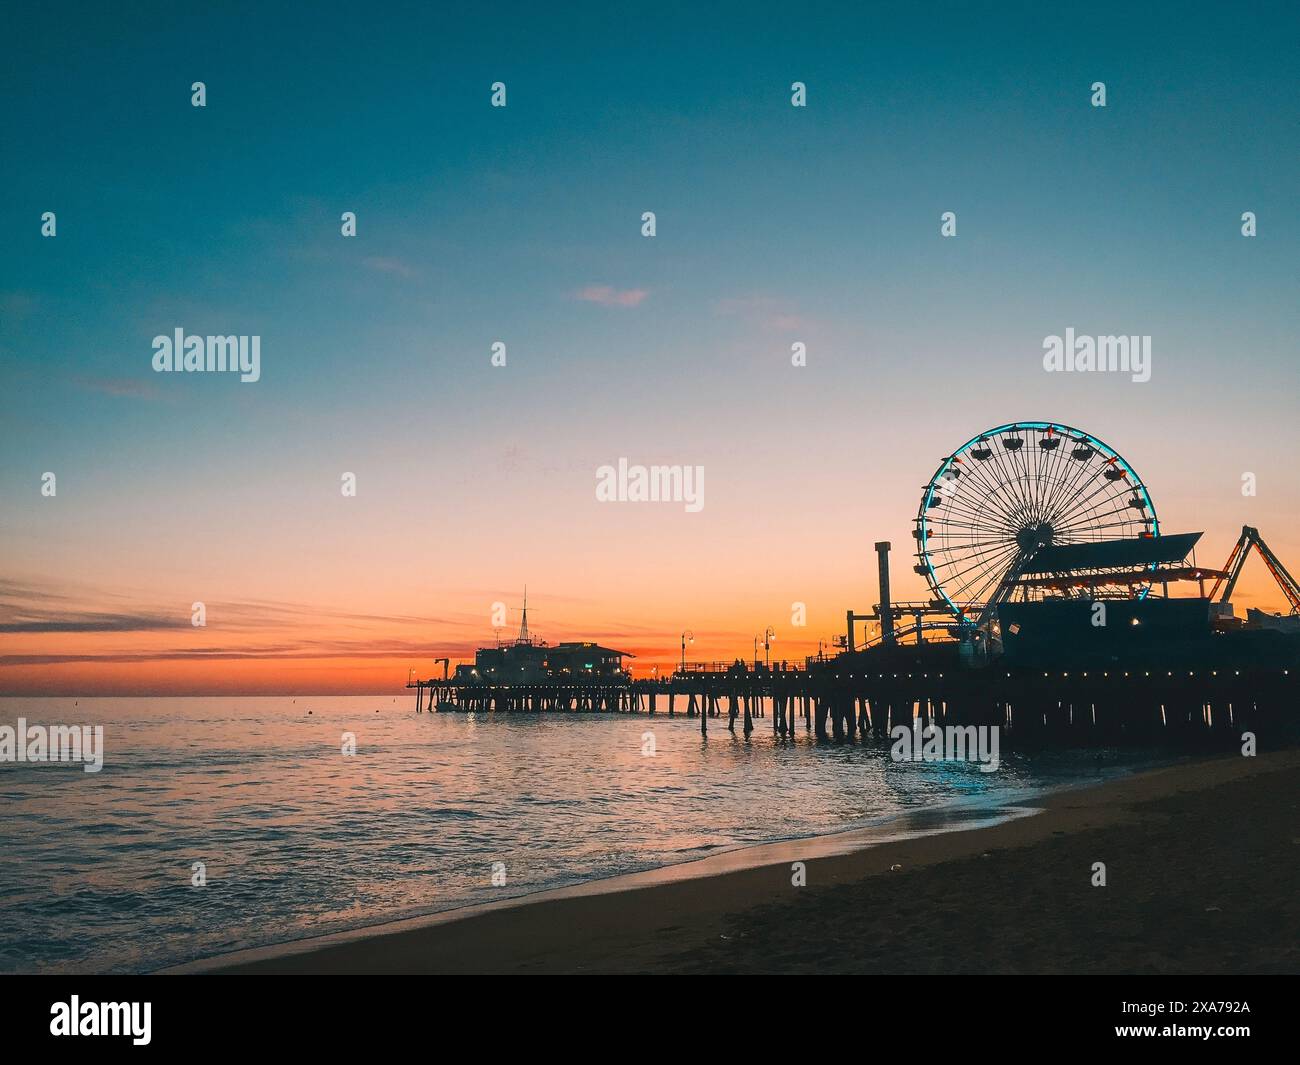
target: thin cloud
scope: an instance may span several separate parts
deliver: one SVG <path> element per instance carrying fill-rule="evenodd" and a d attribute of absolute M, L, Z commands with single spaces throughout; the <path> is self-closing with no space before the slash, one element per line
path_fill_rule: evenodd
<path fill-rule="evenodd" d="M 188 627 L 190 621 L 177 618 L 144 614 L 114 614 L 85 612 L 4 621 L 0 623 L 0 633 L 13 634 L 86 633 L 115 633 L 153 631 Z"/>
<path fill-rule="evenodd" d="M 396 657 L 418 652 L 427 656 L 436 647 L 425 634 L 436 631 L 468 633 L 483 630 L 483 618 L 476 614 L 411 615 L 352 611 L 263 599 L 225 601 L 213 599 L 206 602 L 208 630 L 239 635 L 231 646 L 163 647 L 126 652 L 93 649 L 71 655 L 59 653 L 0 656 L 0 665 L 95 661 L 139 661 L 215 657 L 249 658 L 270 657 Z M 193 632 L 190 599 L 175 603 L 141 602 L 138 597 L 40 579 L 25 581 L 0 578 L 0 635 L 46 635 Z M 298 633 L 325 624 L 358 637 L 332 636 L 319 642 L 292 638 Z M 464 636 L 459 641 L 472 648 L 472 638 Z"/>
<path fill-rule="evenodd" d="M 373 256 L 362 259 L 362 265 L 373 271 L 395 275 L 405 278 L 413 277 L 415 269 L 402 259 L 394 257 L 387 257 Z"/>
<path fill-rule="evenodd" d="M 347 642 L 322 642 L 297 645 L 274 645 L 250 648 L 242 646 L 209 646 L 194 648 L 176 648 L 123 652 L 110 651 L 98 652 L 0 655 L 0 667 L 61 665 L 65 664 L 227 661 L 305 661 L 335 659 L 426 659 L 449 648 L 459 657 L 472 655 L 471 644 L 455 645 L 399 641 Z M 461 645 L 469 654 L 455 651 Z"/>
<path fill-rule="evenodd" d="M 762 294 L 752 294 L 747 296 L 726 298 L 714 302 L 713 307 L 716 314 L 728 317 L 737 317 L 766 329 L 777 331 L 790 331 L 809 328 L 812 323 L 786 302 L 771 296 Z"/>
<path fill-rule="evenodd" d="M 119 593 L 108 593 L 88 588 L 71 588 L 51 582 L 28 582 L 0 579 L 0 634 L 143 632 L 190 628 L 192 624 L 189 600 L 168 607 L 156 602 L 134 607 L 137 598 Z M 209 600 L 206 605 L 210 618 L 220 618 L 221 628 L 252 632 L 299 628 L 306 621 L 318 623 L 324 621 L 364 628 L 372 625 L 421 626 L 469 626 L 479 619 L 366 613 L 275 601 L 254 599 L 242 601 Z M 112 609 L 118 603 L 126 605 L 126 609 Z"/>
<path fill-rule="evenodd" d="M 77 377 L 74 382 L 83 389 L 119 398 L 129 398 L 149 400 L 160 399 L 160 393 L 152 382 L 126 378 L 99 378 Z"/>
<path fill-rule="evenodd" d="M 641 288 L 619 289 L 606 285 L 588 285 L 574 293 L 572 298 L 578 301 L 596 303 L 603 306 L 628 308 L 638 306 L 649 294 L 649 290 Z"/>

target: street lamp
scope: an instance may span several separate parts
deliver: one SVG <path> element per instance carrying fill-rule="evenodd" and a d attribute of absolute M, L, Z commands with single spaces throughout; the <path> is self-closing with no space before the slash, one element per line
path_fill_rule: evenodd
<path fill-rule="evenodd" d="M 686 670 L 686 648 L 688 640 L 692 645 L 695 641 L 694 633 L 690 630 L 684 630 L 681 635 L 681 651 L 682 655 L 681 662 L 681 670 L 684 674 Z"/>
<path fill-rule="evenodd" d="M 769 625 L 766 629 L 764 635 L 765 661 L 768 668 L 770 671 L 770 643 L 776 640 L 776 635 L 774 629 Z"/>

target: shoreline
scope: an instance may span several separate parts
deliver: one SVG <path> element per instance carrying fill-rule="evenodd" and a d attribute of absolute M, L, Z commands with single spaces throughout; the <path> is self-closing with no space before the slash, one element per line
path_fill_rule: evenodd
<path fill-rule="evenodd" d="M 975 831 L 1042 812 L 1042 806 L 1018 802 L 983 806 L 948 806 L 901 812 L 877 823 L 814 836 L 738 845 L 692 859 L 520 894 L 489 902 L 454 905 L 446 909 L 327 933 L 240 949 L 155 970 L 160 975 L 219 971 L 253 962 L 268 962 L 329 947 L 407 931 L 416 931 L 507 910 L 559 900 L 577 899 L 639 891 L 658 886 L 701 880 L 778 865 L 848 855 L 869 848 L 950 833 Z M 1051 794 L 1093 784 L 1052 788 Z M 1033 801 L 1041 803 L 1046 796 L 1036 796 Z"/>
<path fill-rule="evenodd" d="M 349 931 L 235 952 L 164 968 L 162 973 L 372 973 L 661 972 L 726 969 L 741 942 L 752 954 L 756 941 L 749 931 L 786 933 L 826 907 L 829 896 L 849 890 L 891 900 L 904 881 L 913 882 L 911 894 L 948 898 L 938 866 L 975 865 L 990 873 L 990 857 L 1028 864 L 1018 889 L 1031 894 L 1067 866 L 1072 870 L 1067 893 L 1076 882 L 1085 889 L 1082 905 L 1123 893 L 1089 886 L 1089 862 L 1073 870 L 1073 860 L 1049 859 L 1044 852 L 1098 833 L 1134 837 L 1140 848 L 1144 824 L 1177 816 L 1146 808 L 1204 798 L 1207 793 L 1293 785 L 1300 776 L 1300 750 L 1253 757 L 1225 756 L 1147 770 L 1049 792 L 1032 804 L 959 811 L 921 811 L 903 818 L 938 820 L 931 828 L 894 822 L 823 836 L 738 848 L 690 862 Z M 837 928 L 826 941 L 805 943 L 808 952 L 821 954 L 810 972 L 854 963 Z M 786 971 L 793 967 L 762 947 L 739 971 Z M 807 887 L 792 887 L 791 863 L 805 862 Z M 953 970 L 962 969 L 961 959 L 948 950 L 939 952 Z M 1213 849 L 1202 848 L 1201 858 L 1213 863 Z M 1277 843 L 1287 855 L 1293 843 L 1285 838 Z M 1031 960 L 1023 971 L 1042 971 Z M 980 919 L 975 898 L 970 917 Z"/>

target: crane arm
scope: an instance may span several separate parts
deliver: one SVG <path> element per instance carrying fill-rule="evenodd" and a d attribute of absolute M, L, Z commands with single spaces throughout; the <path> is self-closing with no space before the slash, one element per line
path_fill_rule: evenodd
<path fill-rule="evenodd" d="M 1292 614 L 1300 613 L 1300 587 L 1281 562 L 1266 545 L 1256 530 L 1251 530 L 1255 533 L 1254 540 L 1257 550 L 1288 601 Z"/>
<path fill-rule="evenodd" d="M 1222 596 L 1217 599 L 1222 603 L 1229 602 L 1243 567 L 1252 547 L 1257 551 L 1287 600 L 1293 614 L 1300 613 L 1300 586 L 1282 563 L 1263 540 L 1256 528 L 1243 526 L 1242 532 L 1224 568 L 1224 575 L 1217 579 L 1209 597 L 1213 602 L 1218 596 L 1220 586 L 1226 581 Z"/>
<path fill-rule="evenodd" d="M 1225 603 L 1229 601 L 1239 577 L 1250 547 L 1255 530 L 1248 526 L 1243 526 L 1241 534 L 1231 553 L 1227 562 L 1223 568 L 1227 583 L 1221 598 L 1218 598 L 1219 587 L 1224 583 L 1225 577 L 1221 576 L 1216 581 L 1210 593 L 1209 600 Z"/>

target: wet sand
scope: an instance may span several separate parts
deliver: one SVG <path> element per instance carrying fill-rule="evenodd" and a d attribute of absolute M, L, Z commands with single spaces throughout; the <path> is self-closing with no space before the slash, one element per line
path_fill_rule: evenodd
<path fill-rule="evenodd" d="M 1300 750 L 1250 757 L 1228 756 L 1170 767 L 1055 794 L 1037 812 L 958 832 L 942 824 L 929 836 L 899 839 L 879 830 L 752 848 L 706 859 L 681 880 L 682 867 L 349 933 L 233 955 L 168 970 L 243 973 L 439 973 L 978 972 L 1194 973 L 1300 972 Z M 807 886 L 793 887 L 791 862 L 805 861 Z M 1094 862 L 1105 862 L 1107 886 L 1092 886 Z"/>

